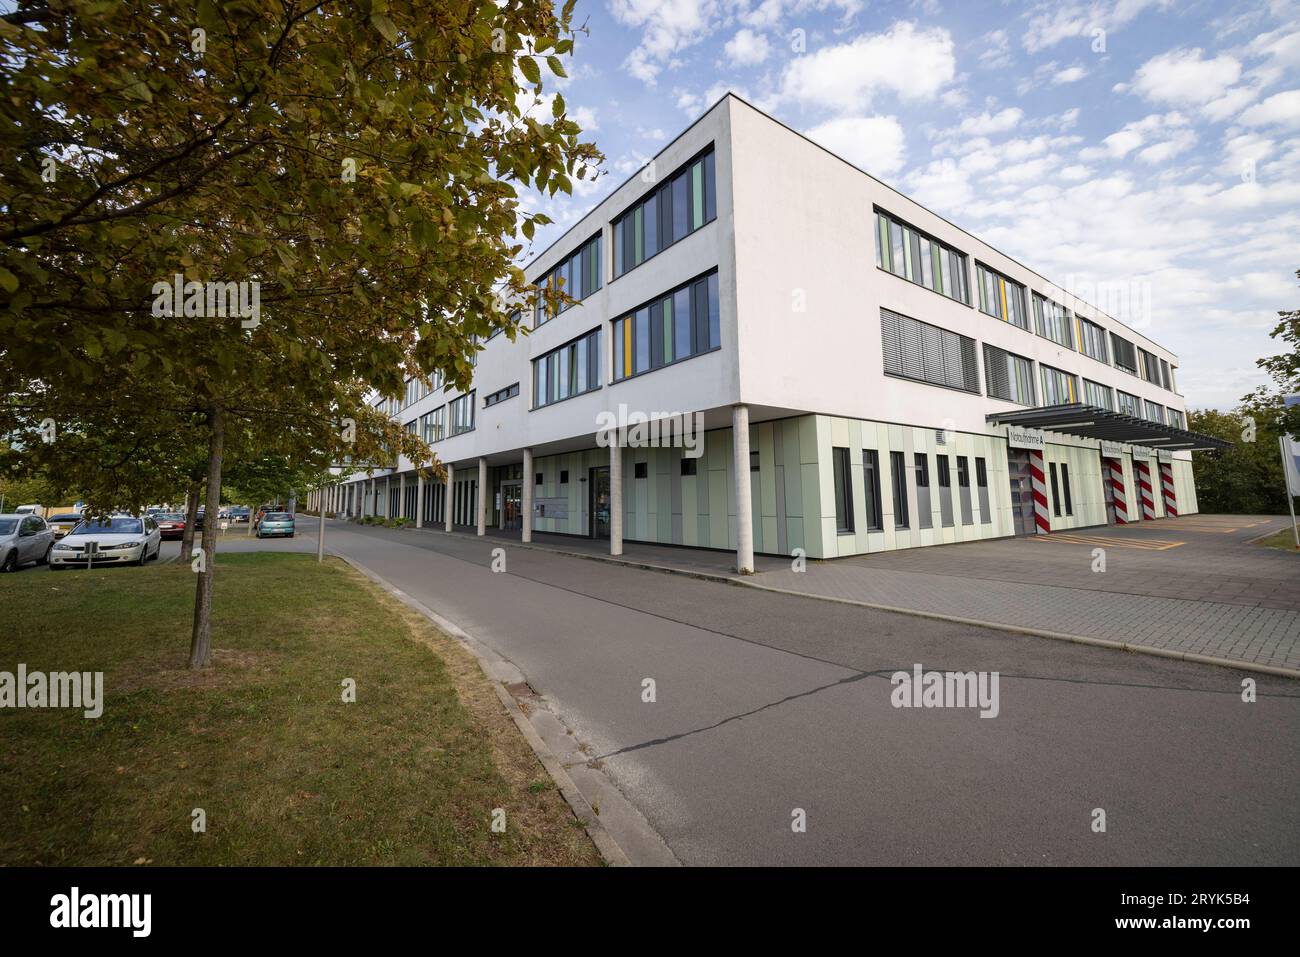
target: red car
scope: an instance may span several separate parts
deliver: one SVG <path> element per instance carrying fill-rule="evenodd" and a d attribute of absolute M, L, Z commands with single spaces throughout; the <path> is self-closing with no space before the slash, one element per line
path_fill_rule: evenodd
<path fill-rule="evenodd" d="M 186 525 L 185 517 L 182 513 L 161 513 L 154 517 L 158 524 L 162 540 L 179 539 L 183 537 Z"/>

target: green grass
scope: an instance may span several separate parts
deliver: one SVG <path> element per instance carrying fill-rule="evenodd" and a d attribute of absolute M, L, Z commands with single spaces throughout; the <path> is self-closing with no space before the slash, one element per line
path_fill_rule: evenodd
<path fill-rule="evenodd" d="M 213 629 L 214 667 L 198 673 L 186 669 L 194 585 L 189 565 L 65 572 L 26 571 L 0 579 L 0 603 L 18 625 L 0 642 L 0 671 L 104 671 L 104 712 L 88 721 L 79 710 L 0 709 L 0 865 L 117 865 L 137 863 L 213 865 L 336 864 L 593 864 L 599 857 L 555 789 L 536 785 L 546 775 L 467 651 L 343 564 L 294 554 L 219 554 Z M 507 830 L 499 835 L 490 828 L 493 808 L 506 809 Z M 355 679 L 357 703 L 343 704 L 341 681 Z M 193 808 L 206 811 L 207 833 L 191 831 Z"/>
<path fill-rule="evenodd" d="M 1256 545 L 1278 549 L 1282 549 L 1293 552 L 1297 552 L 1294 533 L 1292 528 L 1288 527 L 1283 530 L 1261 539 L 1255 542 Z"/>

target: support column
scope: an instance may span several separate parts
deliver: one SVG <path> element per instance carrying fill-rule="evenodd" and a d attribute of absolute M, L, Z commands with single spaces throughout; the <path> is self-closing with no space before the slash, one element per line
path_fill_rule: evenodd
<path fill-rule="evenodd" d="M 422 473 L 417 473 L 417 493 L 415 523 L 417 529 L 423 528 L 423 519 L 425 487 L 425 480 Z"/>
<path fill-rule="evenodd" d="M 732 408 L 732 420 L 737 530 L 736 569 L 741 574 L 751 574 L 754 570 L 752 499 L 750 460 L 749 419 L 747 406 L 738 404 Z M 716 520 L 718 516 L 711 516 L 710 521 Z"/>
<path fill-rule="evenodd" d="M 477 507 L 477 536 L 484 536 L 486 531 L 486 517 L 489 493 L 487 486 L 488 482 L 488 465 L 485 458 L 480 458 L 478 472 Z"/>
<path fill-rule="evenodd" d="M 454 474 L 454 466 L 449 463 L 445 465 L 446 473 L 446 484 L 444 508 L 445 518 L 445 530 L 450 533 L 453 529 Z"/>
<path fill-rule="evenodd" d="M 405 490 L 406 486 L 405 473 L 402 473 L 399 477 L 399 497 L 398 502 L 397 517 L 406 518 L 405 507 Z"/>
<path fill-rule="evenodd" d="M 623 477 L 621 463 L 621 444 L 623 437 L 620 430 L 611 430 L 610 455 L 610 556 L 619 556 L 623 554 Z"/>
<path fill-rule="evenodd" d="M 525 448 L 523 452 L 523 463 L 522 470 L 523 478 L 521 499 L 522 519 L 522 527 L 521 542 L 528 543 L 532 541 L 534 480 L 533 469 L 533 456 L 531 448 Z"/>

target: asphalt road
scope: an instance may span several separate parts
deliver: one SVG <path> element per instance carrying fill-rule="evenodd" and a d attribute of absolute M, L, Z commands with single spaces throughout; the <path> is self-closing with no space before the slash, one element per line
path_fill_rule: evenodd
<path fill-rule="evenodd" d="M 681 860 L 686 864 L 1201 865 L 1300 864 L 1300 809 L 1295 741 L 1300 740 L 1300 683 L 782 595 L 506 546 L 506 573 L 491 572 L 492 550 L 503 545 L 425 531 L 372 529 L 330 522 L 327 543 L 387 579 L 517 664 Z M 971 708 L 894 709 L 889 675 L 919 663 L 928 671 L 999 671 L 999 714 L 985 719 Z M 298 539 L 255 543 L 233 532 L 220 547 L 315 550 L 315 521 L 303 515 Z M 1242 702 L 1242 681 L 1256 681 L 1258 701 Z M 645 678 L 655 679 L 656 702 L 641 700 Z M 791 829 L 795 808 L 806 812 L 806 832 Z M 1094 831 L 1095 809 L 1104 809 L 1106 830 Z"/>

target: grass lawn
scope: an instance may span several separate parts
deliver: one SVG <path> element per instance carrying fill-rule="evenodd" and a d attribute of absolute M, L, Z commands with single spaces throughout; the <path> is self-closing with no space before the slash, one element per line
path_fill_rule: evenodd
<path fill-rule="evenodd" d="M 598 854 L 466 650 L 341 562 L 293 554 L 219 553 L 213 628 L 214 666 L 199 674 L 186 669 L 195 579 L 187 564 L 50 573 L 40 568 L 0 577 L 0 605 L 8 618 L 0 644 L 0 671 L 103 671 L 104 714 L 93 720 L 72 709 L 0 709 L 0 865 L 318 865 L 598 864 Z M 341 701 L 344 678 L 356 680 L 356 703 Z M 192 832 L 194 808 L 206 811 L 207 833 Z M 495 808 L 506 810 L 506 832 L 490 829 Z"/>
<path fill-rule="evenodd" d="M 1297 552 L 1294 532 L 1290 526 L 1281 531 L 1259 540 L 1254 544 L 1266 547 L 1286 550 L 1292 552 Z"/>

